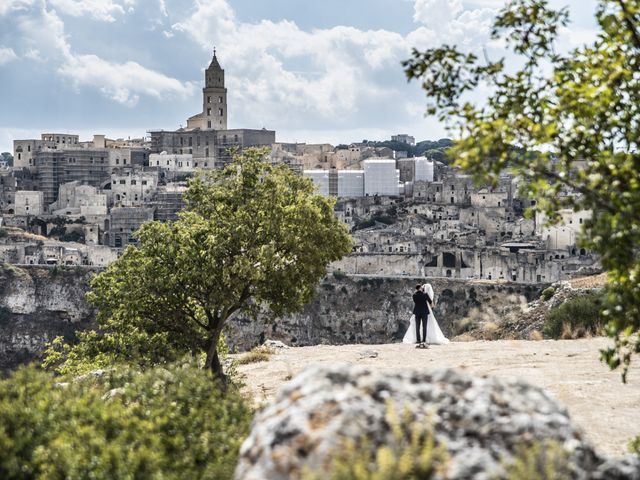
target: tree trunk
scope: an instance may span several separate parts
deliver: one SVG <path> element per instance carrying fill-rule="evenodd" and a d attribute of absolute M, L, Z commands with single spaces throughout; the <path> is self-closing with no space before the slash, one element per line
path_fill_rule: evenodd
<path fill-rule="evenodd" d="M 224 374 L 222 366 L 220 362 L 217 350 L 219 332 L 212 332 L 207 342 L 207 351 L 205 363 L 205 368 L 211 371 L 213 378 L 219 381 L 223 390 L 226 390 L 228 380 L 226 375 Z"/>

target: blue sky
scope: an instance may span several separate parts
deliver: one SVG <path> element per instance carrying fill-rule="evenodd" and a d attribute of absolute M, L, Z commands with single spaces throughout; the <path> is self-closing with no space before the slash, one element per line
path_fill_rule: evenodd
<path fill-rule="evenodd" d="M 493 55 L 500 55 L 499 46 L 490 42 L 487 29 L 504 0 L 212 0 L 0 0 L 0 151 L 12 151 L 12 139 L 38 137 L 42 131 L 79 133 L 86 140 L 95 132 L 113 137 L 141 137 L 148 129 L 174 129 L 186 123 L 186 118 L 200 111 L 203 70 L 208 64 L 214 44 L 226 75 L 229 92 L 229 128 L 275 128 L 278 141 L 345 143 L 365 139 L 384 139 L 395 133 L 409 133 L 420 139 L 435 139 L 446 135 L 445 128 L 423 115 L 425 99 L 417 83 L 406 83 L 400 64 L 412 47 L 427 48 L 448 41 L 470 50 L 486 47 Z M 573 21 L 560 40 L 566 49 L 593 37 L 594 0 L 551 1 L 554 6 L 570 5 Z"/>

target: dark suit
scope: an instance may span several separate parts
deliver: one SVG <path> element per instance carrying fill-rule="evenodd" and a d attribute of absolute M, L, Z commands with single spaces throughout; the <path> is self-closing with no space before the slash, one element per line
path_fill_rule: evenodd
<path fill-rule="evenodd" d="M 431 299 L 427 293 L 417 290 L 413 295 L 414 306 L 413 313 L 415 315 L 416 333 L 416 338 L 418 343 L 421 343 L 420 336 L 420 325 L 422 322 L 422 341 L 426 341 L 427 335 L 427 320 L 429 313 L 429 304 L 431 304 Z"/>

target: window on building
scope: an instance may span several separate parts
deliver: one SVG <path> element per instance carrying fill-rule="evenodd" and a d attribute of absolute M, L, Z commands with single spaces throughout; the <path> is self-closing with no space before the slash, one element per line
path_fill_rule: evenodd
<path fill-rule="evenodd" d="M 221 108 L 219 108 L 219 115 L 222 116 L 223 116 L 223 109 Z"/>
<path fill-rule="evenodd" d="M 238 142 L 238 136 L 236 133 L 234 136 L 234 141 L 237 142 Z"/>
<path fill-rule="evenodd" d="M 137 183 L 138 182 L 134 179 L 131 180 L 131 185 L 136 185 Z"/>
<path fill-rule="evenodd" d="M 207 96 L 207 103 L 210 104 L 211 102 L 211 96 Z"/>
<path fill-rule="evenodd" d="M 219 96 L 219 102 L 220 104 L 223 103 L 223 97 L 221 96 Z"/>
<path fill-rule="evenodd" d="M 125 159 L 123 159 L 123 165 L 126 165 L 127 164 L 127 160 Z"/>
<path fill-rule="evenodd" d="M 28 146 L 28 152 L 32 151 L 31 150 L 31 146 L 29 144 Z"/>
<path fill-rule="evenodd" d="M 211 121 L 208 121 L 207 124 L 207 128 L 211 128 Z"/>
<path fill-rule="evenodd" d="M 120 180 L 119 184 L 120 183 L 122 185 L 126 184 L 125 183 L 125 180 Z"/>
<path fill-rule="evenodd" d="M 147 185 L 147 180 L 142 180 L 142 185 Z"/>
<path fill-rule="evenodd" d="M 211 108 L 207 108 L 207 116 L 211 116 Z"/>

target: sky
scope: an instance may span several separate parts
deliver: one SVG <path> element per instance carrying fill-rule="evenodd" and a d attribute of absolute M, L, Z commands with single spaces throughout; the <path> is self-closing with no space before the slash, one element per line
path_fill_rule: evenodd
<path fill-rule="evenodd" d="M 175 129 L 186 125 L 186 118 L 201 111 L 205 67 L 209 64 L 214 46 L 226 77 L 229 128 L 266 128 L 276 130 L 276 141 L 334 144 L 387 139 L 394 133 L 407 133 L 419 140 L 444 138 L 448 131 L 434 119 L 424 117 L 426 100 L 418 82 L 407 82 L 400 62 L 409 57 L 412 48 L 425 49 L 448 43 L 470 51 L 486 51 L 494 58 L 502 55 L 499 45 L 489 39 L 490 24 L 505 0 L 0 0 L 0 151 L 12 151 L 13 139 L 38 138 L 41 132 L 78 133 L 84 141 L 99 133 L 112 138 L 139 138 L 154 129 Z M 552 6 L 569 6 L 573 22 L 561 33 L 560 46 L 569 49 L 593 38 L 595 0 L 551 0 Z"/>

